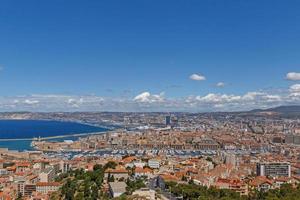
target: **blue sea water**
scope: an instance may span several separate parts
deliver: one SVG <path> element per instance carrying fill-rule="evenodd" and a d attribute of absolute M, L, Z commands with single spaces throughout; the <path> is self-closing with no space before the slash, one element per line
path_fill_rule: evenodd
<path fill-rule="evenodd" d="M 52 121 L 38 120 L 0 120 L 0 139 L 22 138 L 45 137 L 51 136 L 66 135 L 70 135 L 74 134 L 85 133 L 100 132 L 107 131 L 107 129 L 99 127 L 91 126 L 83 124 L 71 122 Z M 30 146 L 31 141 L 6 141 L 4 142 L 0 141 L 0 148 L 8 148 L 13 150 L 17 150 L 21 151 L 26 150 L 31 150 L 32 148 Z M 77 139 L 77 137 L 72 136 L 65 138 L 54 139 L 55 141 L 59 141 L 71 139 Z"/>

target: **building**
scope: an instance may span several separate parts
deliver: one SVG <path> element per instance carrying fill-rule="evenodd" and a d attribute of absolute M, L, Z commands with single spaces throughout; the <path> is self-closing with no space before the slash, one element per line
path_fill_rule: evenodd
<path fill-rule="evenodd" d="M 17 194 L 19 194 L 19 193 L 23 195 L 21 196 L 31 196 L 32 193 L 36 191 L 36 185 L 34 184 L 28 184 L 24 181 L 21 180 L 17 182 Z"/>
<path fill-rule="evenodd" d="M 66 173 L 66 172 L 70 171 L 71 167 L 71 164 L 69 162 L 62 160 L 61 160 L 59 164 L 59 169 L 62 173 Z"/>
<path fill-rule="evenodd" d="M 8 175 L 8 170 L 6 169 L 0 169 L 0 176 L 7 175 Z"/>
<path fill-rule="evenodd" d="M 25 172 L 30 170 L 30 165 L 31 167 L 30 163 L 26 162 L 20 162 L 22 163 L 17 163 L 16 166 L 16 171 L 17 173 L 22 172 L 20 173 Z"/>
<path fill-rule="evenodd" d="M 113 198 L 119 197 L 120 196 L 126 192 L 126 188 L 127 186 L 125 182 L 110 182 L 109 184 L 109 188 L 110 196 Z"/>
<path fill-rule="evenodd" d="M 261 176 L 282 177 L 291 177 L 291 167 L 290 163 L 284 162 L 265 162 L 263 163 L 257 163 L 257 176 Z"/>
<path fill-rule="evenodd" d="M 17 182 L 17 194 L 22 194 L 23 197 L 24 195 L 25 181 L 21 181 L 23 180 Z"/>
<path fill-rule="evenodd" d="M 122 179 L 125 180 L 129 177 L 128 172 L 126 169 L 120 168 L 116 168 L 118 169 L 107 169 L 104 174 L 105 179 L 107 179 L 109 177 L 113 176 L 114 178 L 114 179 L 118 180 Z"/>
<path fill-rule="evenodd" d="M 165 122 L 166 126 L 171 126 L 171 117 L 169 114 L 167 117 L 166 115 Z"/>
<path fill-rule="evenodd" d="M 23 196 L 31 196 L 32 194 L 32 193 L 36 191 L 36 185 L 34 184 L 26 184 L 24 187 L 24 192 Z"/>
<path fill-rule="evenodd" d="M 295 135 L 289 134 L 291 135 L 287 135 L 285 138 L 285 143 L 290 144 L 294 144 L 299 145 L 300 143 L 300 136 L 299 135 Z"/>
<path fill-rule="evenodd" d="M 225 162 L 227 165 L 231 165 L 235 167 L 238 166 L 238 159 L 236 155 L 232 153 L 225 153 Z"/>
<path fill-rule="evenodd" d="M 152 159 L 148 160 L 148 166 L 153 169 L 159 169 L 160 167 L 160 161 L 155 159 Z"/>
<path fill-rule="evenodd" d="M 148 168 L 141 168 L 137 167 L 136 169 L 135 167 L 134 173 L 135 171 L 134 175 L 135 173 L 135 177 L 141 177 L 146 176 L 144 177 L 149 177 L 153 175 L 153 170 Z"/>
<path fill-rule="evenodd" d="M 217 150 L 221 147 L 220 146 L 215 140 L 208 138 L 204 138 L 206 139 L 198 139 L 198 142 L 196 138 L 195 140 L 194 149 L 201 150 Z"/>
<path fill-rule="evenodd" d="M 49 194 L 47 193 L 58 191 L 60 187 L 60 183 L 56 182 L 40 182 L 36 184 L 36 190 L 38 193 L 45 194 Z"/>
<path fill-rule="evenodd" d="M 240 194 L 241 195 L 248 195 L 248 188 L 247 183 L 246 185 L 243 181 L 236 179 L 224 179 L 220 178 L 216 181 L 215 186 L 216 188 L 221 189 L 227 189 L 232 190 Z"/>
<path fill-rule="evenodd" d="M 258 176 L 256 177 L 252 180 L 250 181 L 249 185 L 251 189 L 255 189 L 259 191 L 264 191 L 264 192 L 269 190 L 272 189 L 273 189 L 273 181 L 264 176 Z"/>
<path fill-rule="evenodd" d="M 39 175 L 40 182 L 50 182 L 54 181 L 55 176 L 55 172 L 54 168 L 49 167 L 49 168 L 44 169 Z"/>

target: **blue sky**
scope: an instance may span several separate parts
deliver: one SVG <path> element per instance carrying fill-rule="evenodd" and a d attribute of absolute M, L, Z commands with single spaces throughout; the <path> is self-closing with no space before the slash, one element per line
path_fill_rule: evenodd
<path fill-rule="evenodd" d="M 134 111 L 171 110 L 204 111 L 233 109 L 237 110 L 258 107 L 267 107 L 284 104 L 299 104 L 298 88 L 300 67 L 300 1 L 255 0 L 251 1 L 229 0 L 205 0 L 201 1 L 147 0 L 126 1 L 122 0 L 104 1 L 79 1 L 75 0 L 63 1 L 58 0 L 44 1 L 33 0 L 23 1 L 2 0 L 0 4 L 0 93 L 0 108 L 4 110 L 65 110 L 115 110 Z M 266 95 L 276 95 L 281 98 L 270 103 L 267 97 L 256 97 L 251 104 L 240 100 L 234 104 L 222 95 L 242 98 L 250 92 L 262 93 Z M 205 77 L 205 80 L 196 81 L 189 77 L 194 74 Z M 289 72 L 296 72 L 294 80 L 285 80 Z M 194 98 L 193 105 L 185 105 L 189 98 Z M 215 94 L 205 102 L 202 98 Z M 45 109 L 45 104 L 54 101 Z M 111 105 L 107 101 L 118 102 Z M 58 99 L 49 99 L 50 95 Z"/>

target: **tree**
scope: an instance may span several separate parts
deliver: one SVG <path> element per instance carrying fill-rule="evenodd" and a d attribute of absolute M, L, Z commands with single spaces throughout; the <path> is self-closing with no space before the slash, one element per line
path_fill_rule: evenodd
<path fill-rule="evenodd" d="M 93 170 L 96 171 L 100 171 L 104 168 L 102 167 L 104 166 L 98 164 L 94 165 Z"/>
<path fill-rule="evenodd" d="M 114 176 L 113 175 L 109 175 L 108 180 L 108 182 L 114 182 L 115 180 Z"/>
<path fill-rule="evenodd" d="M 15 200 L 22 200 L 22 193 L 19 192 L 17 196 L 17 199 Z"/>
<path fill-rule="evenodd" d="M 104 165 L 104 168 L 105 170 L 111 168 L 111 169 L 115 169 L 117 165 L 118 164 L 112 161 L 110 161 Z"/>
<path fill-rule="evenodd" d="M 187 181 L 188 180 L 186 176 L 182 176 L 181 180 L 183 181 Z"/>
<path fill-rule="evenodd" d="M 84 194 L 81 192 L 80 192 L 76 194 L 75 199 L 76 200 L 84 200 Z"/>
<path fill-rule="evenodd" d="M 213 159 L 211 157 L 207 157 L 206 160 L 210 162 L 213 162 Z"/>
<path fill-rule="evenodd" d="M 95 185 L 94 184 L 91 188 L 91 193 L 92 191 L 91 196 L 91 197 L 93 200 L 97 200 L 99 195 L 97 186 Z"/>

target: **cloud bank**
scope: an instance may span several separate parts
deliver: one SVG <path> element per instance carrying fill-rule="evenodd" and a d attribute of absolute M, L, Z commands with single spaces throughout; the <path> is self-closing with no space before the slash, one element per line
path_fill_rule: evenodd
<path fill-rule="evenodd" d="M 268 108 L 283 105 L 300 105 L 300 84 L 294 84 L 285 90 L 269 91 L 254 91 L 239 95 L 235 94 L 215 93 L 210 93 L 203 95 L 192 95 L 184 97 L 174 98 L 167 97 L 166 93 L 153 94 L 149 91 L 145 91 L 132 97 L 105 97 L 94 95 L 57 95 L 53 94 L 43 95 L 38 94 L 32 95 L 8 97 L 0 97 L 0 107 L 1 111 L 52 111 L 94 111 L 92 112 L 101 111 L 128 112 L 142 111 L 140 112 L 157 111 L 163 111 L 168 112 L 175 111 L 198 112 L 221 111 L 240 111 L 261 108 Z"/>

